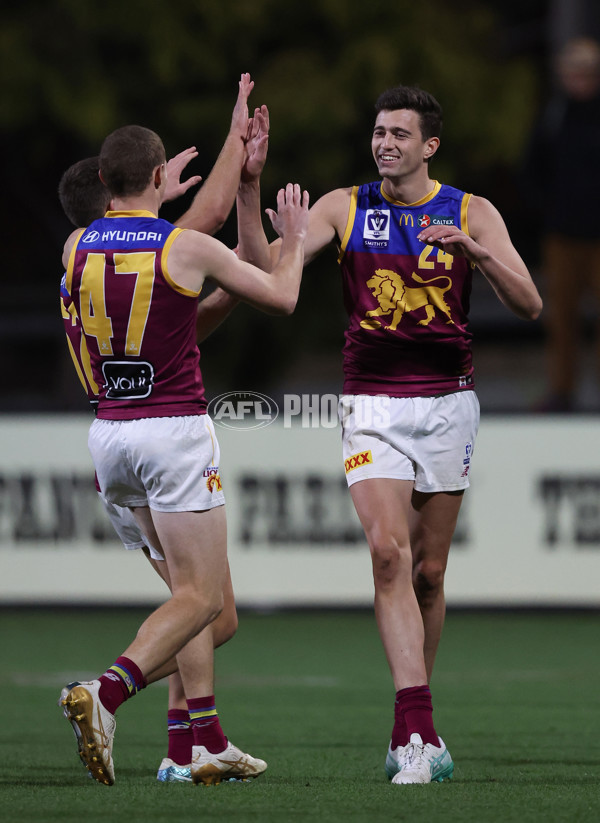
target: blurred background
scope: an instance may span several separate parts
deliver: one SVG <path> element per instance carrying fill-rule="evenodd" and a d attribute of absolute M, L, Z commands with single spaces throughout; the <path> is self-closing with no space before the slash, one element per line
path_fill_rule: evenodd
<path fill-rule="evenodd" d="M 445 120 L 442 144 L 431 173 L 435 178 L 491 199 L 502 214 L 542 293 L 545 289 L 540 249 L 543 224 L 525 168 L 531 137 L 556 86 L 552 60 L 572 36 L 600 37 L 598 0 L 440 0 L 355 3 L 348 0 L 252 0 L 172 0 L 168 3 L 107 0 L 100 5 L 74 0 L 24 0 L 3 13 L 0 72 L 3 170 L 2 226 L 5 274 L 0 301 L 1 379 L 0 413 L 85 411 L 87 407 L 66 348 L 58 306 L 62 246 L 71 229 L 55 194 L 60 176 L 72 162 L 98 152 L 104 136 L 115 128 L 134 121 L 160 132 L 170 156 L 191 144 L 201 153 L 188 170 L 207 178 L 227 132 L 240 74 L 248 70 L 256 82 L 250 103 L 269 105 L 272 123 L 269 157 L 263 180 L 263 204 L 273 205 L 277 189 L 291 178 L 309 190 L 313 201 L 334 187 L 370 181 L 377 174 L 369 151 L 375 100 L 381 90 L 400 83 L 421 85 L 443 104 Z M 341 388 L 341 347 L 345 320 L 334 249 L 307 268 L 298 309 L 292 318 L 271 318 L 243 306 L 203 347 L 203 369 L 209 396 L 232 390 L 261 391 L 278 398 L 285 392 L 339 392 Z M 545 324 L 520 322 L 502 307 L 483 278 L 476 278 L 472 308 L 476 377 L 483 412 L 524 413 L 546 409 Z M 593 299 L 586 300 L 577 327 L 582 336 L 572 407 L 579 412 L 600 410 L 595 364 L 591 349 L 597 312 Z M 173 220 L 186 209 L 190 196 L 165 207 L 163 215 Z M 226 244 L 235 245 L 235 218 L 218 235 Z"/>

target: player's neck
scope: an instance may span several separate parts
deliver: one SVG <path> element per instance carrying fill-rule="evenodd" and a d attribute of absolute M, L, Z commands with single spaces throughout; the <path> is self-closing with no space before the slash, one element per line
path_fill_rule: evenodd
<path fill-rule="evenodd" d="M 157 196 L 154 189 L 150 191 L 148 190 L 140 195 L 120 197 L 114 197 L 111 202 L 111 209 L 114 211 L 148 211 L 158 216 L 159 206 Z"/>
<path fill-rule="evenodd" d="M 424 198 L 434 190 L 436 183 L 425 171 L 425 174 L 408 178 L 399 178 L 385 177 L 383 180 L 383 191 L 389 198 L 407 204 L 416 203 Z"/>

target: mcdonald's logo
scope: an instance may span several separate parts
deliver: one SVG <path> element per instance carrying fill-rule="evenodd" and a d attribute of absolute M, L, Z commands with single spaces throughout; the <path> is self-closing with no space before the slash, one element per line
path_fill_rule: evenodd
<path fill-rule="evenodd" d="M 414 227 L 414 219 L 412 214 L 406 213 L 401 213 L 399 220 L 399 225 L 402 226 L 404 225 Z"/>

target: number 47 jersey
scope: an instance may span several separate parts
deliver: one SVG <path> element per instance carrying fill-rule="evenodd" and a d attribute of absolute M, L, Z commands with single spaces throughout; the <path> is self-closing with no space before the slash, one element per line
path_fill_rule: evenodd
<path fill-rule="evenodd" d="M 67 267 L 65 287 L 71 297 L 86 343 L 93 378 L 98 387 L 97 417 L 104 419 L 129 419 L 197 414 L 206 413 L 206 403 L 200 368 L 195 326 L 199 293 L 182 287 L 174 282 L 168 273 L 168 254 L 173 242 L 182 230 L 146 211 L 110 212 L 83 230 L 74 245 Z"/>

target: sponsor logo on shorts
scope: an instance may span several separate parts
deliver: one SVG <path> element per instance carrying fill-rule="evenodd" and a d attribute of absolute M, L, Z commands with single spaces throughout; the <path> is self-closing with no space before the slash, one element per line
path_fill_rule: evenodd
<path fill-rule="evenodd" d="M 203 471 L 203 476 L 207 478 L 206 483 L 208 489 L 211 493 L 215 491 L 222 491 L 222 485 L 218 466 L 209 466 Z"/>
<path fill-rule="evenodd" d="M 207 488 L 211 493 L 222 491 L 222 484 L 220 476 L 217 472 L 209 475 L 206 482 Z M 206 471 L 204 474 L 206 475 Z"/>
<path fill-rule="evenodd" d="M 370 450 L 358 453 L 350 457 L 345 460 L 345 470 L 346 474 L 361 466 L 373 463 L 372 452 Z"/>
<path fill-rule="evenodd" d="M 465 456 L 462 462 L 464 467 L 462 472 L 461 477 L 467 477 L 469 472 L 470 466 L 471 458 L 473 447 L 471 441 L 465 445 Z"/>

